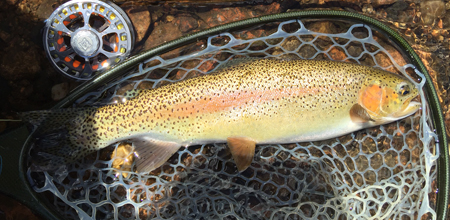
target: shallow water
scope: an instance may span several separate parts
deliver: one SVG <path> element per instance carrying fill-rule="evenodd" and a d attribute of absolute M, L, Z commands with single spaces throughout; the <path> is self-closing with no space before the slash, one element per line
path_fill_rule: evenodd
<path fill-rule="evenodd" d="M 447 74 L 448 42 L 447 21 L 449 16 L 444 9 L 449 6 L 439 1 L 433 1 L 421 4 L 412 2 L 380 1 L 378 5 L 372 5 L 342 1 L 286 1 L 281 4 L 267 2 L 258 6 L 241 4 L 235 7 L 231 4 L 211 5 L 202 3 L 202 7 L 194 6 L 190 3 L 182 4 L 166 4 L 156 6 L 152 4 L 128 2 L 121 5 L 126 9 L 135 25 L 138 36 L 136 51 L 141 51 L 191 32 L 238 19 L 260 15 L 307 8 L 340 8 L 346 10 L 361 12 L 389 23 L 406 37 L 421 56 L 435 82 L 447 120 L 449 123 L 448 95 L 449 79 Z M 13 71 L 2 73 L 2 77 L 8 80 L 9 89 L 5 93 L 9 98 L 1 113 L 6 117 L 13 116 L 11 111 L 18 111 L 45 108 L 47 103 L 51 103 L 51 91 L 47 91 L 54 85 L 66 82 L 69 88 L 77 84 L 56 74 L 41 56 L 33 56 L 28 59 L 35 59 L 31 64 L 39 67 L 21 69 L 13 75 Z M 350 170 L 366 170 L 369 164 L 374 169 L 379 169 L 378 174 L 369 171 L 363 175 L 347 175 L 343 179 L 351 179 L 357 186 L 364 182 L 372 184 L 376 175 L 382 179 L 402 170 L 394 169 L 396 164 L 390 164 L 391 158 L 398 158 L 401 164 L 408 158 L 414 162 L 420 153 L 419 149 L 408 150 L 399 148 L 392 151 L 385 149 L 373 149 L 375 141 L 371 142 L 372 138 L 364 138 L 359 148 L 351 144 L 326 149 L 321 152 L 312 151 L 303 153 L 324 155 L 342 152 L 338 148 L 346 148 L 349 156 L 341 155 L 347 163 L 341 164 L 325 160 L 325 167 L 332 166 L 341 167 L 346 166 Z M 206 62 L 199 66 L 195 61 L 185 62 L 183 67 L 172 73 L 162 69 L 151 73 L 150 79 L 140 83 L 126 85 L 129 87 L 146 88 L 164 84 L 164 80 L 158 80 L 162 75 L 168 80 L 178 80 L 184 73 L 184 68 L 197 66 L 198 71 L 190 72 L 191 76 L 200 74 L 216 67 L 214 62 Z M 40 53 L 38 43 L 30 40 L 34 35 L 20 27 L 9 27 L 18 33 L 25 43 L 17 42 L 2 48 L 7 54 L 24 52 L 27 47 L 32 48 L 29 54 Z M 407 134 L 410 138 L 404 140 L 395 136 L 399 131 L 410 130 L 413 123 L 403 121 L 395 126 L 386 128 L 387 139 L 380 139 L 376 142 L 393 142 L 395 146 L 401 146 L 403 141 L 408 145 L 418 140 L 414 138 L 415 132 Z M 18 9 L 13 13 L 23 13 L 20 8 L 38 9 L 28 13 L 37 16 L 29 20 L 36 21 L 44 17 L 42 11 L 49 2 L 40 2 L 26 6 L 21 0 L 15 5 L 4 5 L 2 6 Z M 261 151 L 262 158 L 266 157 L 270 164 L 280 163 L 279 158 L 289 157 L 283 153 L 274 153 L 270 147 Z M 307 27 L 319 32 L 336 31 L 343 26 L 327 22 Z M 297 162 L 296 166 L 304 167 L 305 173 L 311 172 L 312 176 L 298 177 L 297 181 L 311 178 L 323 169 L 310 168 L 312 163 Z M 238 33 L 240 40 L 270 34 L 263 31 L 256 30 Z M 292 38 L 284 41 L 282 47 L 289 51 L 299 46 L 299 39 Z M 209 161 L 208 171 L 230 159 L 216 152 L 220 162 Z M 360 45 L 354 43 L 345 48 L 350 55 L 358 56 Z M 315 55 L 310 48 L 299 48 L 299 54 L 306 58 Z M 317 49 L 327 49 L 331 43 L 326 39 L 320 39 L 316 45 Z M 324 195 L 309 198 L 319 201 L 330 192 L 329 186 L 324 185 L 321 190 Z M 189 155 L 196 154 L 195 150 L 178 160 L 186 160 L 188 164 L 193 163 Z M 335 59 L 343 55 L 343 51 L 338 48 L 331 53 Z M 270 184 L 261 190 L 268 195 L 272 195 L 273 188 Z M 165 59 L 179 56 L 180 50 L 164 55 Z M 204 158 L 200 158 L 194 163 L 201 167 L 196 169 L 203 171 Z M 421 16 L 429 10 L 437 12 L 437 17 Z M 19 64 L 14 59 L 9 63 L 1 61 L 7 68 Z M 250 47 L 255 50 L 261 50 L 265 45 L 256 43 Z M 359 158 L 358 153 L 373 154 L 370 159 Z M 200 42 L 196 45 L 192 45 L 188 50 L 198 50 L 204 42 Z M 220 37 L 214 42 L 219 45 L 226 41 L 226 37 Z M 373 64 L 373 60 L 362 58 L 361 63 Z M 278 198 L 282 201 L 286 194 L 280 189 Z M 172 179 L 179 181 L 181 177 L 173 176 L 172 172 L 168 172 Z M 275 48 L 269 53 L 276 56 L 279 51 Z M 227 58 L 228 54 L 220 54 L 219 60 Z M 380 168 L 384 157 L 386 169 Z M 101 196 L 104 190 L 100 187 L 97 194 Z M 98 174 L 86 174 L 88 179 Z M 381 151 L 384 155 L 373 153 L 377 150 Z M 202 151 L 208 152 L 209 148 L 205 146 Z M 281 181 L 275 176 L 272 181 Z M 371 137 L 378 135 L 375 130 Z M 303 40 L 307 41 L 309 36 L 305 36 Z M 383 61 L 386 57 L 378 56 Z M 142 212 L 149 212 L 149 207 Z M 7 35 L 4 39 L 12 39 Z M 115 191 L 124 190 L 119 187 Z M 302 206 L 303 211 L 309 209 Z M 225 203 L 218 202 L 222 207 Z M 278 182 L 277 184 L 290 184 L 286 183 Z M 110 208 L 104 207 L 105 212 Z M 240 182 L 236 178 L 233 182 Z M 132 207 L 122 206 L 127 209 Z M 149 64 L 150 67 L 157 64 Z"/>

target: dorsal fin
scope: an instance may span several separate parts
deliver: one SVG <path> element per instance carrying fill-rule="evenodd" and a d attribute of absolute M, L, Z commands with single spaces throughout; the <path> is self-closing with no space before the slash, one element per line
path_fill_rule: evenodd
<path fill-rule="evenodd" d="M 219 71 L 227 68 L 239 65 L 244 64 L 258 60 L 262 59 L 261 58 L 253 57 L 246 57 L 242 58 L 235 58 L 226 62 L 223 63 L 219 65 L 215 71 Z"/>

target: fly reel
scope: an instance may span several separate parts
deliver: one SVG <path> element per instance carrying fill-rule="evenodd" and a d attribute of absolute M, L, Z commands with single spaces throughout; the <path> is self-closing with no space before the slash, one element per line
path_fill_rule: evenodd
<path fill-rule="evenodd" d="M 65 3 L 56 9 L 46 21 L 43 31 L 43 42 L 46 53 L 51 62 L 56 69 L 67 76 L 80 80 L 89 80 L 95 75 L 123 61 L 130 53 L 134 45 L 134 30 L 130 20 L 122 9 L 113 3 L 96 0 L 74 0 Z"/>

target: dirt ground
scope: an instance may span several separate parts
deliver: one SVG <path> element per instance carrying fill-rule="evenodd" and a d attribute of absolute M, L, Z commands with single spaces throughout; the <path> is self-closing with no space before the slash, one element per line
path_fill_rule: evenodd
<path fill-rule="evenodd" d="M 334 8 L 335 9 L 358 12 L 385 22 L 402 34 L 410 43 L 426 65 L 432 77 L 441 102 L 448 130 L 450 124 L 449 91 L 450 87 L 449 64 L 448 60 L 450 55 L 449 33 L 450 29 L 450 1 L 390 0 L 293 0 L 277 1 L 265 0 L 240 2 L 231 0 L 227 1 L 216 0 L 211 3 L 204 1 L 187 0 L 181 1 L 131 1 L 119 0 L 115 2 L 124 9 L 130 17 L 136 31 L 136 42 L 133 54 L 137 53 L 188 34 L 233 21 L 268 14 L 272 14 L 294 10 Z M 76 87 L 80 83 L 57 72 L 51 65 L 45 54 L 42 44 L 41 30 L 44 25 L 44 20 L 60 5 L 66 1 L 59 0 L 2 0 L 0 4 L 0 96 L 3 100 L 0 104 L 0 118 L 7 119 L 17 118 L 16 112 L 46 109 L 54 104 L 70 90 Z M 0 219 L 23 219 L 25 214 L 32 216 L 30 211 L 19 211 L 27 208 L 15 202 L 11 202 L 4 196 L 0 196 Z M 16 122 L 0 122 L 0 134 L 20 124 Z M 29 219 L 38 219 L 38 217 L 29 217 Z"/>

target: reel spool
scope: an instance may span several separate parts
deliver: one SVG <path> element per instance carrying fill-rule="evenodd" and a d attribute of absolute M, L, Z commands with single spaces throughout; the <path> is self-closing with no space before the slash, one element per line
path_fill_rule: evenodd
<path fill-rule="evenodd" d="M 134 45 L 134 30 L 130 20 L 122 9 L 113 3 L 96 0 L 74 0 L 65 3 L 56 9 L 46 21 L 43 31 L 43 40 L 44 46 L 47 56 L 56 69 L 67 76 L 80 80 L 89 80 L 96 74 L 105 70 L 123 61 L 130 53 Z"/>

